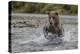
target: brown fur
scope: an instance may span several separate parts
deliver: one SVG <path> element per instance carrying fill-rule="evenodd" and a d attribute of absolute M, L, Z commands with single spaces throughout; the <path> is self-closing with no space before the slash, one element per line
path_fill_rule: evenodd
<path fill-rule="evenodd" d="M 54 31 L 59 34 L 62 34 L 62 30 L 60 26 L 59 18 L 58 13 L 54 11 L 50 11 L 49 13 L 48 11 L 48 15 L 49 19 L 48 17 L 49 21 L 49 26 L 53 27 L 50 29 L 54 29 L 52 28 L 56 29 L 51 32 L 53 32 Z"/>

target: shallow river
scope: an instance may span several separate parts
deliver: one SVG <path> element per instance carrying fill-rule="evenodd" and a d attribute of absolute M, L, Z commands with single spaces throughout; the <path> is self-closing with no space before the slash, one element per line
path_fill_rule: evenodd
<path fill-rule="evenodd" d="M 51 42 L 46 39 L 46 40 L 43 33 L 43 26 L 37 28 L 29 27 L 23 25 L 22 26 L 24 26 L 24 27 L 20 28 L 19 27 L 11 27 L 11 42 L 12 42 L 11 48 L 12 47 L 12 52 L 33 52 L 33 51 L 51 51 L 51 50 L 67 50 L 67 49 L 77 49 L 78 48 L 78 23 L 77 23 L 77 20 L 78 20 L 77 16 L 61 16 L 61 18 L 63 18 L 63 22 L 64 24 L 63 23 L 64 33 L 63 33 L 64 37 L 62 39 L 63 40 L 61 44 L 53 44 L 52 42 L 54 41 Z M 37 16 L 37 17 L 41 17 L 41 18 L 46 16 L 47 17 L 47 15 L 44 15 L 42 14 L 42 15 L 38 15 L 38 14 L 12 14 L 14 16 L 16 15 L 16 16 L 22 16 L 23 17 L 20 21 L 23 21 L 23 18 L 26 18 L 26 16 Z M 12 20 L 15 23 L 16 21 L 19 21 L 19 18 L 21 18 L 21 17 L 14 17 L 15 18 L 15 20 Z M 25 17 L 23 17 L 24 15 Z M 16 19 L 16 18 L 18 18 Z M 68 22 L 66 23 L 66 22 Z M 43 19 L 42 20 L 43 20 Z M 21 24 L 20 24 L 21 25 Z M 56 41 L 55 41 L 56 42 Z"/>
<path fill-rule="evenodd" d="M 77 42 L 78 36 L 78 31 L 77 24 L 65 24 L 63 25 L 64 29 L 64 32 L 63 43 L 59 44 L 50 44 L 50 42 L 46 39 L 45 38 L 43 34 L 43 27 L 37 28 L 23 27 L 25 28 L 12 28 L 12 51 L 15 52 L 20 52 L 33 51 L 45 51 L 50 50 L 48 51 L 53 50 L 61 50 L 72 49 L 76 49 L 79 47 L 77 46 L 78 42 L 77 44 L 78 40 Z"/>

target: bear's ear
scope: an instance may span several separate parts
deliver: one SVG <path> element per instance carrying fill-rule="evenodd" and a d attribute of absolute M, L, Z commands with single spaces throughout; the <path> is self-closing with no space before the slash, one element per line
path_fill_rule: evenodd
<path fill-rule="evenodd" d="M 50 11 L 46 11 L 46 12 L 49 16 L 50 12 Z"/>
<path fill-rule="evenodd" d="M 57 12 L 54 14 L 58 15 L 58 12 Z"/>
<path fill-rule="evenodd" d="M 50 14 L 49 10 L 48 12 L 48 16 Z"/>

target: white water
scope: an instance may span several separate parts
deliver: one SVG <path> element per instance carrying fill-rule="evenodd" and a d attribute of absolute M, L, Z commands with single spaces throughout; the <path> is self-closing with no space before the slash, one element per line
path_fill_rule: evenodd
<path fill-rule="evenodd" d="M 48 42 L 47 38 L 46 40 L 43 33 L 43 28 L 39 27 L 41 28 L 37 28 L 34 34 L 31 35 L 35 38 L 33 39 L 28 41 L 24 41 L 20 44 L 23 44 L 28 43 L 33 41 L 34 42 L 38 44 L 42 44 Z M 39 34 L 39 36 L 36 35 Z"/>
<path fill-rule="evenodd" d="M 71 42 L 70 41 L 76 41 L 77 40 L 77 37 L 74 36 L 74 32 L 76 32 L 77 33 L 77 30 L 76 30 L 77 28 L 73 28 L 77 26 L 74 26 L 74 25 L 67 25 L 67 26 L 64 26 L 65 28 L 64 28 L 64 33 L 63 34 L 64 34 L 63 41 Z M 44 34 L 43 34 L 43 27 L 40 27 L 35 30 L 35 33 L 32 34 L 33 37 L 35 38 L 31 40 L 28 41 L 24 41 L 21 44 L 23 43 L 24 44 L 24 43 L 29 43 L 31 41 L 38 43 L 38 44 L 42 44 L 45 43 L 49 41 L 44 37 Z M 36 35 L 39 34 L 39 36 Z M 74 38 L 72 39 L 72 37 Z M 76 34 L 77 35 L 77 34 Z M 74 37 L 73 36 L 74 36 Z"/>

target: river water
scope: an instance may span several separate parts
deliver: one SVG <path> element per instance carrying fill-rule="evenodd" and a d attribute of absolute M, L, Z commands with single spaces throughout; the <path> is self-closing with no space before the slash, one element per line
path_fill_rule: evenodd
<path fill-rule="evenodd" d="M 26 52 L 41 51 L 45 51 L 60 50 L 75 49 L 79 48 L 78 47 L 78 24 L 76 23 L 65 23 L 63 24 L 64 32 L 64 37 L 62 38 L 63 40 L 64 41 L 60 44 L 53 44 L 53 43 L 48 41 L 44 36 L 43 31 L 43 26 L 35 28 L 31 27 L 25 27 L 21 28 L 17 27 L 12 27 L 11 30 L 11 35 L 12 41 L 11 39 L 12 43 L 12 52 Z"/>

